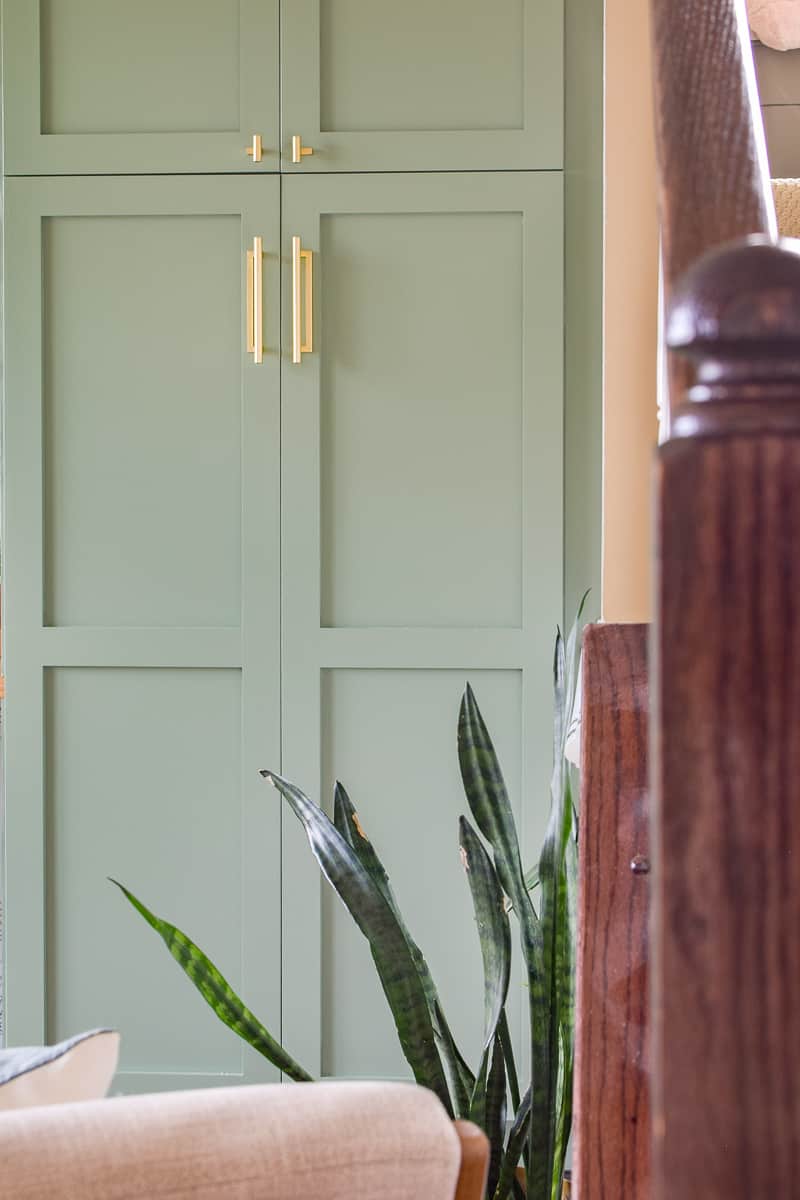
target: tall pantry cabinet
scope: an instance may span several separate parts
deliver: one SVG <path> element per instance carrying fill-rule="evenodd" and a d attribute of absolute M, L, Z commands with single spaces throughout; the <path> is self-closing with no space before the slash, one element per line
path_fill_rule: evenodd
<path fill-rule="evenodd" d="M 426 951 L 463 1050 L 475 1058 L 482 1039 L 481 961 L 457 849 L 456 817 L 463 808 L 454 746 L 458 699 L 468 677 L 496 739 L 530 859 L 539 843 L 547 806 L 551 644 L 562 596 L 562 17 L 560 0 L 64 0 L 4 0 L 5 344 L 3 599 L 6 700 L 5 1020 L 9 1043 L 40 1043 L 100 1024 L 122 1030 L 119 1088 L 131 1091 L 274 1079 L 274 1070 L 221 1026 L 105 878 L 118 878 L 203 946 L 257 1015 L 315 1075 L 407 1075 L 365 943 L 322 883 L 299 828 L 257 772 L 278 768 L 326 806 L 340 777 L 386 862 L 408 921 Z M 509 1019 L 521 1028 L 524 992 L 514 987 Z"/>

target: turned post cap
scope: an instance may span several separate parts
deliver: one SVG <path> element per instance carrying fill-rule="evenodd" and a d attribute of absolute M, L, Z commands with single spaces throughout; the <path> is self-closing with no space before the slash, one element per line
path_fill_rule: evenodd
<path fill-rule="evenodd" d="M 783 239 L 774 244 L 766 235 L 754 235 L 745 240 L 726 244 L 705 254 L 686 272 L 675 289 L 669 309 L 666 333 L 669 348 L 697 359 L 709 357 L 728 358 L 800 357 L 800 239 Z"/>
<path fill-rule="evenodd" d="M 785 239 L 774 242 L 764 235 L 755 235 L 720 247 L 701 257 L 677 284 L 668 312 L 665 338 L 670 349 L 692 360 L 695 380 L 687 392 L 684 403 L 676 408 L 670 438 L 722 433 L 767 431 L 800 433 L 800 240 Z"/>

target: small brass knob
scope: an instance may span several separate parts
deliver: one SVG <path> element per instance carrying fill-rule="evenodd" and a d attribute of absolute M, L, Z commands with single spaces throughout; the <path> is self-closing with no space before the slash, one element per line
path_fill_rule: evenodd
<path fill-rule="evenodd" d="M 312 148 L 302 145 L 302 139 L 300 135 L 293 135 L 292 140 L 292 160 L 293 164 L 300 164 L 303 157 L 312 155 L 314 152 Z"/>
<path fill-rule="evenodd" d="M 246 154 L 251 157 L 254 163 L 262 161 L 263 148 L 262 147 L 262 138 L 260 134 L 254 134 L 252 140 L 251 146 L 246 147 Z"/>

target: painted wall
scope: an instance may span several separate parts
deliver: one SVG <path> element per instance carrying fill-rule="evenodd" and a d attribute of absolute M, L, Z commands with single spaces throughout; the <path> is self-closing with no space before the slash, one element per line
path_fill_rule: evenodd
<path fill-rule="evenodd" d="M 649 4 L 644 0 L 606 0 L 605 60 L 604 245 L 603 467 L 602 612 L 604 620 L 620 622 L 647 621 L 650 615 L 651 527 L 651 465 L 657 434 L 658 234 L 651 90 Z"/>

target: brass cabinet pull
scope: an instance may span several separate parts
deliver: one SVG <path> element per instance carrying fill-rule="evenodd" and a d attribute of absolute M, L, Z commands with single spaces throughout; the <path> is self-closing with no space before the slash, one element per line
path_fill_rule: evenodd
<path fill-rule="evenodd" d="M 261 236 L 254 236 L 253 241 L 253 249 L 247 252 L 246 350 L 253 354 L 255 363 L 259 364 L 263 362 L 263 242 Z"/>
<path fill-rule="evenodd" d="M 313 352 L 313 251 L 301 249 L 301 240 L 299 236 L 292 236 L 292 294 L 293 298 L 292 363 L 299 364 L 302 360 L 302 354 Z M 305 262 L 305 306 L 302 302 L 303 281 L 302 276 L 302 266 Z M 305 319 L 305 338 L 303 338 L 303 307 Z"/>
<path fill-rule="evenodd" d="M 302 139 L 300 135 L 293 135 L 292 140 L 292 164 L 300 164 L 303 157 L 313 155 L 314 151 L 311 147 L 302 145 Z"/>
<path fill-rule="evenodd" d="M 252 138 L 252 145 L 246 148 L 246 154 L 251 157 L 254 163 L 262 161 L 263 149 L 261 135 L 256 133 Z"/>

